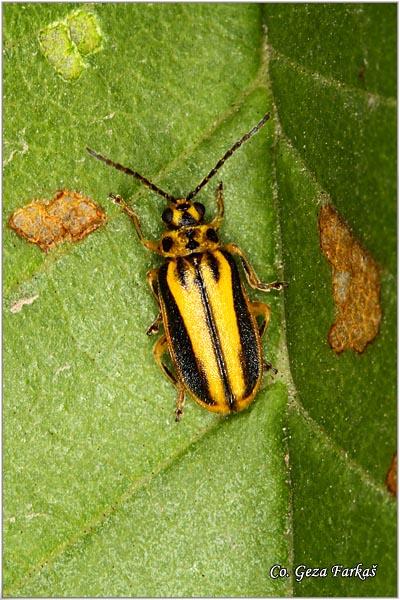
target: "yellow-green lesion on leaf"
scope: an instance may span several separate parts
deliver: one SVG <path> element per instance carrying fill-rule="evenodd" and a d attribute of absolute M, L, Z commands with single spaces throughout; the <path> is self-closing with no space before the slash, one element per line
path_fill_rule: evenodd
<path fill-rule="evenodd" d="M 69 27 L 71 40 L 73 41 L 81 54 L 85 55 L 97 52 L 102 48 L 102 37 L 98 21 L 94 13 L 79 9 L 68 15 L 65 21 Z"/>
<path fill-rule="evenodd" d="M 42 52 L 46 58 L 60 76 L 66 80 L 75 80 L 80 76 L 85 67 L 84 61 L 76 46 L 71 40 L 68 26 L 61 22 L 52 24 L 41 30 L 39 34 L 39 41 Z"/>
<path fill-rule="evenodd" d="M 43 28 L 39 34 L 39 43 L 43 54 L 59 75 L 66 81 L 77 80 L 87 66 L 84 60 L 84 56 L 97 52 L 102 49 L 102 36 L 98 21 L 95 14 L 86 10 L 78 9 L 67 15 L 65 19 L 51 24 Z"/>

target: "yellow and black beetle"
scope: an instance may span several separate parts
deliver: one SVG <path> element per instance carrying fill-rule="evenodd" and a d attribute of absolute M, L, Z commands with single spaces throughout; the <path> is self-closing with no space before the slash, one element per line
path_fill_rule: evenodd
<path fill-rule="evenodd" d="M 252 288 L 267 292 L 282 289 L 285 284 L 281 282 L 262 283 L 241 249 L 234 244 L 221 245 L 218 232 L 224 214 L 223 185 L 221 181 L 216 190 L 217 214 L 210 223 L 203 223 L 205 207 L 193 199 L 237 149 L 263 126 L 270 117 L 268 112 L 258 124 L 232 146 L 202 181 L 184 198 L 177 198 L 162 190 L 140 174 L 109 159 L 88 148 L 90 155 L 135 178 L 170 203 L 161 216 L 167 227 L 159 242 L 145 240 L 137 214 L 117 195 L 109 196 L 132 220 L 141 243 L 148 249 L 161 255 L 166 259 L 162 267 L 148 271 L 147 278 L 159 306 L 159 314 L 147 331 L 148 335 L 157 333 L 162 322 L 165 334 L 156 342 L 153 350 L 154 356 L 162 371 L 178 390 L 176 405 L 176 421 L 183 412 L 185 393 L 189 392 L 200 405 L 210 411 L 225 414 L 243 410 L 252 402 L 260 387 L 264 369 L 273 367 L 263 361 L 261 338 L 270 320 L 270 307 L 264 303 L 250 300 L 241 280 L 233 254 L 240 257 L 248 283 Z M 175 373 L 163 361 L 163 354 L 170 353 Z M 262 322 L 258 324 L 257 317 L 262 317 Z"/>

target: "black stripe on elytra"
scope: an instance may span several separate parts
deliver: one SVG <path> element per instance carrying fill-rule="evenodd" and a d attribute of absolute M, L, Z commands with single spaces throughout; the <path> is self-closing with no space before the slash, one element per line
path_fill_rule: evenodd
<path fill-rule="evenodd" d="M 237 320 L 241 345 L 241 354 L 240 358 L 243 370 L 243 374 L 246 387 L 245 395 L 247 396 L 251 394 L 258 380 L 262 366 L 259 355 L 256 332 L 243 293 L 238 268 L 234 259 L 230 253 L 225 250 L 220 251 L 226 259 L 230 266 L 232 278 L 232 290 L 233 294 L 234 308 Z"/>
<path fill-rule="evenodd" d="M 211 405 L 215 404 L 211 398 L 205 373 L 200 369 L 196 359 L 191 341 L 175 300 L 169 288 L 167 280 L 167 274 L 168 266 L 171 262 L 175 264 L 178 273 L 177 263 L 178 261 L 168 261 L 159 268 L 158 281 L 159 292 L 164 302 L 167 319 L 167 325 L 171 340 L 175 357 L 186 386 L 199 398 L 207 404 Z M 180 270 L 182 277 L 183 275 L 184 265 L 183 258 Z"/>
<path fill-rule="evenodd" d="M 220 274 L 219 265 L 218 261 L 213 253 L 210 252 L 206 252 L 205 256 L 206 256 L 207 263 L 212 273 L 214 281 L 217 282 L 220 278 Z"/>
<path fill-rule="evenodd" d="M 185 289 L 187 285 L 186 280 L 186 272 L 187 268 L 186 268 L 184 259 L 182 257 L 178 257 L 176 260 L 176 271 L 179 282 Z"/>
<path fill-rule="evenodd" d="M 199 289 L 208 329 L 209 330 L 215 355 L 222 380 L 226 399 L 230 408 L 234 410 L 235 402 L 235 398 L 231 389 L 224 361 L 221 344 L 208 298 L 206 288 L 201 274 L 200 267 L 201 255 L 198 254 L 194 256 L 191 262 L 194 264 L 196 272 L 195 282 Z"/>

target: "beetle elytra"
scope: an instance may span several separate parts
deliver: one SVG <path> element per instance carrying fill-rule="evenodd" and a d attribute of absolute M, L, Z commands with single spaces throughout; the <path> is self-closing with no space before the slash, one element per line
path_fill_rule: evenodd
<path fill-rule="evenodd" d="M 182 416 L 186 391 L 204 408 L 222 414 L 244 410 L 252 401 L 260 388 L 264 369 L 273 367 L 264 361 L 261 340 L 270 319 L 270 308 L 266 303 L 251 301 L 242 282 L 234 256 L 239 257 L 248 283 L 252 288 L 266 292 L 282 289 L 286 284 L 282 282 L 262 283 L 242 250 L 235 243 L 221 244 L 218 233 L 224 214 L 223 183 L 219 183 L 216 190 L 217 215 L 208 223 L 204 222 L 205 205 L 192 200 L 218 171 L 229 157 L 246 141 L 261 129 L 271 116 L 267 113 L 256 125 L 232 146 L 193 190 L 183 198 L 177 198 L 161 189 L 142 175 L 87 148 L 90 154 L 106 164 L 134 177 L 148 188 L 169 202 L 161 216 L 167 228 L 158 242 L 144 238 L 138 215 L 118 194 L 109 196 L 132 220 L 141 243 L 148 249 L 164 257 L 166 262 L 159 268 L 149 271 L 147 278 L 158 305 L 159 313 L 147 331 L 148 335 L 157 333 L 162 323 L 164 332 L 154 346 L 153 354 L 162 371 L 177 389 L 176 421 Z M 167 352 L 171 356 L 173 371 L 162 359 Z"/>

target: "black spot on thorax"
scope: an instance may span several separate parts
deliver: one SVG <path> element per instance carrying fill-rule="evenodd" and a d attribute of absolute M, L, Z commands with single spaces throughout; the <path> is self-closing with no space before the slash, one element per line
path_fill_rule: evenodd
<path fill-rule="evenodd" d="M 199 247 L 199 243 L 196 240 L 190 239 L 187 243 L 185 247 L 190 250 L 194 250 Z"/>
<path fill-rule="evenodd" d="M 170 251 L 173 245 L 173 240 L 171 237 L 167 236 L 162 239 L 162 245 L 163 251 L 168 252 Z"/>
<path fill-rule="evenodd" d="M 213 242 L 218 242 L 218 235 L 214 228 L 208 228 L 206 232 L 206 235 L 207 239 Z"/>

